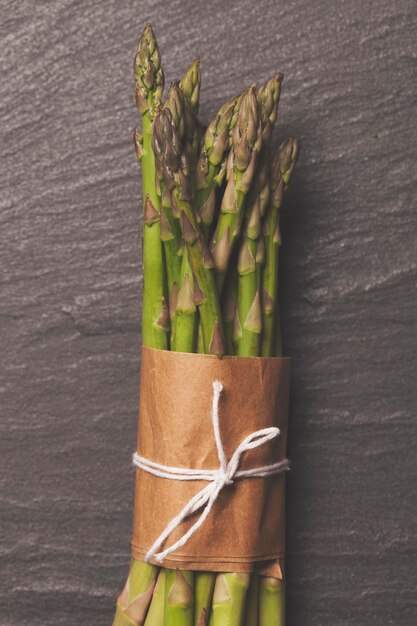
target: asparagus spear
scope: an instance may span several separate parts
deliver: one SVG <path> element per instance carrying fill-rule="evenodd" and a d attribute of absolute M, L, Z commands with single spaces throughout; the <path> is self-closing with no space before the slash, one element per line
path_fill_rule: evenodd
<path fill-rule="evenodd" d="M 270 141 L 273 127 L 276 121 L 278 113 L 278 105 L 280 96 L 283 74 L 277 73 L 262 86 L 258 90 L 257 98 L 259 103 L 262 121 L 262 132 L 264 145 L 268 145 Z"/>
<path fill-rule="evenodd" d="M 177 282 L 174 286 L 175 292 L 175 302 L 173 298 L 171 309 L 175 309 L 171 315 L 172 324 L 171 345 L 172 351 L 194 352 L 196 331 L 196 306 L 194 302 L 194 281 L 189 261 L 188 253 L 181 248 L 182 236 L 179 218 L 180 216 L 178 207 L 163 179 L 163 172 L 164 160 L 159 157 L 157 168 L 161 178 L 161 188 L 166 189 L 167 203 L 169 207 L 169 218 L 171 229 L 175 234 L 176 250 L 170 249 L 176 266 Z M 171 87 L 164 109 L 169 112 L 174 123 L 182 137 L 187 166 L 184 173 L 189 187 L 193 172 L 191 168 L 195 165 L 198 140 L 197 135 L 197 126 L 195 118 L 191 110 L 191 101 L 186 97 L 179 84 L 175 83 Z M 185 82 L 190 93 L 191 80 L 194 75 L 190 75 Z"/>
<path fill-rule="evenodd" d="M 216 191 L 224 179 L 227 155 L 230 147 L 231 135 L 237 120 L 237 113 L 244 94 L 240 93 L 223 105 L 206 129 L 197 165 L 196 173 L 195 209 L 201 220 L 203 233 L 207 242 L 211 232 L 211 228 L 215 214 Z"/>
<path fill-rule="evenodd" d="M 209 622 L 210 626 L 243 626 L 244 622 L 245 602 L 250 580 L 250 575 L 243 573 L 223 573 L 217 575 L 214 590 L 211 617 Z"/>
<path fill-rule="evenodd" d="M 182 263 L 180 272 L 178 296 L 176 301 L 175 316 L 171 341 L 171 350 L 183 352 L 195 352 L 197 321 L 197 308 L 195 303 L 194 284 L 193 276 L 189 262 L 187 249 L 185 249 L 183 255 Z"/>
<path fill-rule="evenodd" d="M 259 355 L 262 327 L 261 290 L 261 269 L 263 261 L 264 242 L 261 236 L 261 219 L 265 212 L 269 197 L 270 141 L 273 124 L 276 122 L 282 75 L 277 74 L 262 86 L 257 95 L 259 112 L 262 130 L 262 146 L 259 157 L 254 182 L 248 197 L 248 205 L 245 209 L 244 216 L 243 236 L 240 246 L 238 265 L 239 278 L 238 283 L 238 303 L 237 312 L 238 318 L 235 325 L 234 343 L 238 355 Z"/>
<path fill-rule="evenodd" d="M 284 581 L 275 578 L 260 576 L 259 591 L 259 626 L 285 626 L 285 586 Z"/>
<path fill-rule="evenodd" d="M 171 322 L 171 350 L 178 350 L 174 336 L 178 338 L 178 331 L 176 333 L 174 320 L 177 302 L 178 290 L 184 288 L 179 283 L 181 274 L 183 278 L 191 273 L 189 268 L 188 259 L 183 257 L 182 238 L 180 226 L 177 213 L 173 213 L 170 194 L 164 183 L 162 170 L 157 161 L 156 165 L 157 179 L 162 208 L 161 213 L 161 237 L 164 246 L 169 298 L 169 306 Z M 180 83 L 174 83 L 170 88 L 164 108 L 170 111 L 177 124 L 181 126 L 187 137 L 187 150 L 195 163 L 197 144 L 197 125 L 194 116 L 188 116 L 185 120 L 183 113 L 184 108 L 180 101 L 185 96 L 197 106 L 200 87 L 200 73 L 195 69 L 200 67 L 195 61 L 183 77 Z M 190 325 L 187 333 L 187 328 L 182 322 L 181 337 L 188 336 L 188 343 L 183 344 L 183 348 L 192 345 L 193 330 L 195 325 L 195 307 L 193 316 L 191 314 Z M 191 347 L 185 351 L 194 351 Z M 184 128 L 184 124 L 188 124 L 187 129 Z M 185 265 L 181 271 L 181 264 Z"/>
<path fill-rule="evenodd" d="M 235 259 L 233 254 L 229 271 L 227 275 L 222 300 L 222 311 L 224 326 L 226 349 L 226 353 L 229 355 L 235 355 L 235 350 L 233 340 L 234 333 L 238 334 L 238 320 L 237 311 L 238 289 L 238 274 Z"/>
<path fill-rule="evenodd" d="M 164 626 L 193 626 L 193 572 L 166 569 L 165 592 L 165 603 Z"/>
<path fill-rule="evenodd" d="M 152 600 L 143 626 L 164 626 L 164 615 L 165 593 L 165 583 L 166 571 L 162 568 L 159 572 L 155 587 L 153 593 Z"/>
<path fill-rule="evenodd" d="M 170 190 L 172 203 L 180 216 L 182 235 L 187 248 L 188 256 L 194 280 L 194 298 L 201 317 L 204 346 L 209 353 L 220 356 L 224 355 L 224 342 L 222 321 L 219 302 L 216 291 L 212 260 L 206 246 L 192 206 L 192 197 L 188 175 L 190 168 L 186 146 L 185 128 L 181 126 L 181 115 L 176 120 L 169 110 L 162 109 L 155 121 L 155 130 L 153 147 L 156 157 L 160 161 L 166 186 Z M 186 99 L 182 97 L 182 104 L 185 114 L 189 105 Z"/>
<path fill-rule="evenodd" d="M 262 356 L 282 356 L 281 334 L 278 313 L 278 271 L 279 249 L 281 241 L 279 229 L 279 213 L 282 203 L 283 194 L 291 179 L 299 152 L 299 143 L 297 138 L 287 140 L 280 148 L 273 162 L 271 173 L 271 190 L 270 205 L 267 212 L 264 227 L 266 243 L 266 250 L 265 265 L 263 277 L 263 335 L 261 352 Z M 285 581 L 267 577 L 260 577 L 259 594 L 259 626 L 285 626 Z"/>
<path fill-rule="evenodd" d="M 281 145 L 276 156 L 273 161 L 271 171 L 271 190 L 270 203 L 265 218 L 264 231 L 266 246 L 265 265 L 263 275 L 262 308 L 263 335 L 261 352 L 262 356 L 282 356 L 279 323 L 277 312 L 277 296 L 279 248 L 281 241 L 279 229 L 279 213 L 282 203 L 283 194 L 291 179 L 299 152 L 299 143 L 297 138 L 291 138 Z"/>
<path fill-rule="evenodd" d="M 278 73 L 268 80 L 264 85 L 260 87 L 257 95 L 262 127 L 262 147 L 257 169 L 256 180 L 258 199 L 259 197 L 259 210 L 262 217 L 264 216 L 269 201 L 270 187 L 269 181 L 270 175 L 270 146 L 272 131 L 278 115 L 278 107 L 281 90 L 281 86 L 283 75 Z"/>
<path fill-rule="evenodd" d="M 145 564 L 137 560 L 133 560 L 127 581 L 124 588 L 117 601 L 113 626 L 141 626 L 144 622 L 149 605 L 151 601 L 156 579 L 158 572 L 158 568 L 152 565 Z"/>
<path fill-rule="evenodd" d="M 199 107 L 199 101 L 201 82 L 200 59 L 196 58 L 185 72 L 179 84 L 179 86 L 190 102 L 194 114 L 197 115 Z"/>
<path fill-rule="evenodd" d="M 142 310 L 142 344 L 157 348 L 166 349 L 168 345 L 169 316 L 165 298 L 165 277 L 162 247 L 160 237 L 160 206 L 155 186 L 155 163 L 152 148 L 152 128 L 154 116 L 160 104 L 164 86 L 164 76 L 160 61 L 160 56 L 156 39 L 151 26 L 147 24 L 140 39 L 134 63 L 136 103 L 142 118 L 142 135 L 135 131 L 135 140 L 136 154 L 141 161 L 143 174 L 143 207 L 144 215 L 143 238 L 143 260 L 144 282 Z M 117 603 L 114 621 L 114 626 L 131 626 L 143 623 L 152 595 L 153 586 L 158 572 L 156 567 L 133 559 L 126 585 Z"/>
<path fill-rule="evenodd" d="M 210 244 L 210 248 L 216 269 L 216 282 L 219 294 L 221 294 L 232 250 L 240 232 L 242 217 L 242 211 L 245 199 L 250 187 L 255 171 L 258 154 L 261 148 L 262 132 L 259 116 L 255 88 L 251 86 L 244 95 L 238 110 L 237 121 L 232 133 L 232 147 L 226 165 L 226 173 L 227 183 L 222 200 L 218 222 Z"/>
<path fill-rule="evenodd" d="M 160 237 L 160 205 L 155 186 L 155 163 L 152 148 L 152 130 L 153 120 L 161 101 L 164 84 L 164 76 L 160 61 L 160 56 L 156 39 L 150 24 L 147 24 L 140 39 L 134 63 L 137 107 L 142 116 L 142 138 L 137 134 L 137 153 L 140 153 L 143 173 L 143 204 L 144 216 L 143 239 L 143 256 L 144 282 L 142 312 L 142 340 L 144 345 L 164 349 L 168 347 L 169 316 L 165 298 L 164 282 L 165 278 L 162 247 Z"/>
<path fill-rule="evenodd" d="M 256 574 L 252 574 L 249 588 L 247 598 L 245 613 L 245 626 L 258 626 L 259 598 L 259 576 Z"/>
<path fill-rule="evenodd" d="M 194 624 L 198 625 L 200 619 L 205 625 L 205 620 L 209 612 L 211 606 L 214 588 L 215 580 L 216 577 L 214 573 L 210 572 L 196 572 L 194 576 Z"/>
<path fill-rule="evenodd" d="M 263 248 L 260 237 L 261 231 L 261 218 L 259 210 L 259 198 L 255 202 L 247 222 L 241 243 L 237 268 L 238 272 L 238 299 L 233 338 L 237 356 L 255 356 L 259 354 L 262 325 L 261 294 L 261 266 L 263 262 Z"/>

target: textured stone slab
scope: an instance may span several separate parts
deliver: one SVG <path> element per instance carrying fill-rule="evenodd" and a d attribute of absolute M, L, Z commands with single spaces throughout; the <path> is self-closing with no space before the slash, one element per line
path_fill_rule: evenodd
<path fill-rule="evenodd" d="M 140 254 L 140 181 L 131 143 L 131 131 L 136 122 L 131 67 L 135 44 L 146 19 L 152 19 L 157 33 L 169 82 L 199 53 L 203 69 L 202 116 L 207 120 L 223 100 L 246 84 L 267 79 L 277 68 L 286 74 L 276 144 L 294 132 L 302 137 L 302 155 L 283 217 L 283 270 L 281 283 L 285 351 L 294 359 L 290 443 L 288 558 L 288 626 L 412 626 L 416 625 L 415 508 L 416 436 L 416 308 L 415 31 L 417 15 L 414 2 L 304 1 L 208 2 L 186 0 L 127 2 L 64 0 L 34 2 L 9 0 L 0 7 L 0 146 L 0 307 L 2 368 L 0 372 L 0 479 L 1 483 L 0 584 L 0 622 L 2 626 L 110 625 L 114 601 L 128 569 L 134 475 L 129 461 L 135 442 L 139 360 Z"/>

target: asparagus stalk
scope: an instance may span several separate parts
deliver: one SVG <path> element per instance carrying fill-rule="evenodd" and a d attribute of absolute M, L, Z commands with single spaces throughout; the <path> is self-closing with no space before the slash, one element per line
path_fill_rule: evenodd
<path fill-rule="evenodd" d="M 194 281 L 194 299 L 200 313 L 205 351 L 220 356 L 224 355 L 224 343 L 223 328 L 219 302 L 216 291 L 212 260 L 208 251 L 192 206 L 192 196 L 188 176 L 190 168 L 186 146 L 186 128 L 181 126 L 181 114 L 175 118 L 169 110 L 162 109 L 155 121 L 154 152 L 161 164 L 165 183 L 171 194 L 172 203 L 180 216 L 182 234 L 187 250 Z M 187 100 L 183 96 L 182 103 L 185 115 L 189 106 Z"/>
<path fill-rule="evenodd" d="M 234 355 L 235 353 L 233 338 L 235 332 L 238 333 L 236 326 L 238 326 L 237 306 L 238 296 L 238 274 L 235 262 L 232 260 L 231 265 L 226 279 L 222 301 L 222 311 L 224 326 L 226 349 L 226 353 L 229 355 Z"/>
<path fill-rule="evenodd" d="M 197 115 L 199 107 L 199 100 L 201 84 L 200 59 L 196 58 L 185 72 L 179 84 L 180 88 L 190 102 L 194 114 Z"/>
<path fill-rule="evenodd" d="M 212 606 L 212 610 L 209 622 L 210 626 L 243 626 L 244 622 L 245 602 L 250 580 L 250 575 L 243 573 L 223 573 L 217 575 L 214 590 Z"/>
<path fill-rule="evenodd" d="M 272 165 L 271 176 L 271 190 L 270 203 L 267 213 L 264 226 L 264 233 L 266 244 L 265 266 L 263 276 L 263 335 L 261 352 L 262 356 L 282 356 L 282 349 L 280 327 L 278 312 L 278 272 L 279 248 L 281 241 L 279 226 L 279 212 L 282 204 L 283 194 L 291 179 L 299 152 L 299 143 L 297 138 L 287 140 L 279 149 Z M 284 577 L 280 580 L 267 577 L 260 577 L 259 594 L 259 626 L 285 626 L 285 584 Z"/>
<path fill-rule="evenodd" d="M 155 585 L 155 581 L 158 573 L 158 568 L 152 565 L 145 564 L 137 560 L 133 560 L 127 581 L 124 588 L 117 601 L 113 626 L 140 626 L 144 623 L 147 611 L 152 598 Z"/>
<path fill-rule="evenodd" d="M 242 356 L 255 356 L 259 354 L 262 325 L 261 294 L 261 267 L 263 260 L 263 247 L 260 239 L 261 229 L 261 218 L 259 210 L 259 199 L 253 205 L 240 246 L 238 264 L 238 293 L 237 314 L 233 337 L 236 354 Z"/>
<path fill-rule="evenodd" d="M 165 583 L 166 571 L 162 568 L 159 572 L 155 587 L 153 593 L 152 600 L 143 626 L 164 626 L 164 615 L 165 593 Z"/>
<path fill-rule="evenodd" d="M 155 186 L 155 163 L 152 147 L 152 129 L 154 116 L 160 104 L 164 86 L 164 76 L 160 61 L 160 56 L 156 39 L 151 26 L 147 24 L 140 39 L 134 63 L 136 103 L 142 118 L 142 135 L 135 131 L 135 144 L 137 157 L 141 160 L 143 175 L 142 179 L 144 223 L 143 230 L 143 261 L 144 283 L 142 309 L 142 341 L 144 345 L 156 348 L 166 349 L 168 345 L 169 314 L 165 298 L 165 275 L 160 234 L 160 206 Z M 152 596 L 153 588 L 158 571 L 156 567 L 133 559 L 126 585 L 117 602 L 113 626 L 129 626 L 142 624 Z"/>
<path fill-rule="evenodd" d="M 219 217 L 215 231 L 211 240 L 210 247 L 216 271 L 216 282 L 219 294 L 221 294 L 233 247 L 239 235 L 242 221 L 244 201 L 250 188 L 255 171 L 258 154 L 260 150 L 262 141 L 262 131 L 259 116 L 255 88 L 251 87 L 245 93 L 240 104 L 237 116 L 237 121 L 232 133 L 232 147 L 226 165 L 226 174 L 227 182 L 221 204 Z"/>
<path fill-rule="evenodd" d="M 197 329 L 196 348 L 196 352 L 200 354 L 204 354 L 204 342 L 202 328 L 199 316 L 198 316 Z"/>
<path fill-rule="evenodd" d="M 261 576 L 259 586 L 259 626 L 285 626 L 285 586 L 284 581 L 276 578 Z"/>
<path fill-rule="evenodd" d="M 171 351 L 191 352 L 195 352 L 197 320 L 197 308 L 195 304 L 194 285 L 194 279 L 188 259 L 188 252 L 185 248 L 183 255 L 183 260 L 180 273 L 178 296 L 176 301 L 175 316 L 171 341 Z"/>
<path fill-rule="evenodd" d="M 193 626 L 193 572 L 189 572 L 177 570 L 171 570 L 167 569 L 165 583 L 165 603 L 164 626 Z"/>
<path fill-rule="evenodd" d="M 216 197 L 216 191 L 223 181 L 225 174 L 227 156 L 230 146 L 232 131 L 236 124 L 239 107 L 243 96 L 242 92 L 224 104 L 209 125 L 205 132 L 196 170 L 195 209 L 201 220 L 201 226 L 206 240 L 208 242 L 215 213 Z"/>
<path fill-rule="evenodd" d="M 256 180 L 259 209 L 262 218 L 264 215 L 268 204 L 270 192 L 270 186 L 269 182 L 270 174 L 270 146 L 272 131 L 277 118 L 279 101 L 283 76 L 282 74 L 276 74 L 259 89 L 257 96 L 262 128 L 262 147 L 257 169 Z"/>
<path fill-rule="evenodd" d="M 154 116 L 160 105 L 164 84 L 164 76 L 160 61 L 160 56 L 156 39 L 151 26 L 147 24 L 140 40 L 134 62 L 137 107 L 142 116 L 142 142 L 140 136 L 136 135 L 137 144 L 136 151 L 140 154 L 143 173 L 143 204 L 144 216 L 143 239 L 143 260 L 144 282 L 142 310 L 142 340 L 144 345 L 164 349 L 168 347 L 169 316 L 165 298 L 165 276 L 162 247 L 160 237 L 160 205 L 155 186 L 155 162 L 152 150 L 152 131 Z"/>
<path fill-rule="evenodd" d="M 171 337 L 171 350 L 178 350 L 174 337 L 178 337 L 174 322 L 178 293 L 183 286 L 179 285 L 180 275 L 184 278 L 187 274 L 191 274 L 188 261 L 183 254 L 181 230 L 177 213 L 173 213 L 170 194 L 165 185 L 161 168 L 157 161 L 156 165 L 157 179 L 162 208 L 161 213 L 161 236 L 164 246 L 167 275 L 172 336 Z M 183 108 L 180 101 L 183 95 L 187 97 L 190 103 L 194 103 L 194 107 L 198 108 L 198 99 L 200 88 L 200 82 L 199 61 L 197 60 L 188 69 L 179 84 L 175 83 L 170 88 L 164 108 L 169 110 L 176 120 L 178 124 L 184 127 L 184 123 L 188 123 L 187 132 L 187 150 L 191 153 L 194 149 L 193 161 L 197 160 L 195 154 L 197 146 L 197 126 L 195 118 L 191 115 L 184 121 Z M 188 315 L 190 319 L 189 328 L 185 325 L 183 319 L 181 326 L 181 335 L 187 336 L 189 343 L 184 345 L 192 345 L 193 331 L 195 324 L 195 306 L 194 314 Z M 189 350 L 183 350 L 192 352 L 193 348 Z M 184 266 L 181 271 L 182 263 Z"/>
<path fill-rule="evenodd" d="M 266 245 L 265 265 L 263 275 L 262 306 L 262 314 L 263 332 L 261 352 L 262 356 L 282 356 L 279 322 L 277 311 L 277 302 L 279 247 L 281 242 L 279 227 L 279 212 L 282 204 L 283 194 L 291 179 L 299 152 L 299 143 L 297 138 L 291 138 L 281 145 L 276 156 L 273 161 L 271 171 L 271 190 L 270 203 L 265 217 L 264 230 Z"/>
<path fill-rule="evenodd" d="M 194 578 L 194 624 L 198 625 L 200 620 L 204 625 L 211 606 L 216 576 L 211 572 L 196 572 Z"/>
<path fill-rule="evenodd" d="M 261 290 L 261 268 L 263 261 L 263 239 L 261 235 L 261 219 L 265 212 L 269 198 L 270 142 L 273 124 L 276 122 L 282 75 L 277 74 L 261 87 L 257 95 L 262 132 L 262 146 L 258 161 L 255 178 L 248 199 L 248 205 L 245 210 L 244 217 L 243 237 L 240 247 L 238 265 L 239 278 L 238 283 L 238 300 L 237 321 L 235 328 L 234 341 L 237 355 L 259 355 L 262 327 Z"/>
<path fill-rule="evenodd" d="M 263 85 L 259 88 L 257 96 L 262 120 L 262 132 L 264 145 L 268 145 L 270 141 L 273 127 L 276 121 L 278 113 L 278 105 L 280 96 L 283 74 L 277 73 Z"/>
<path fill-rule="evenodd" d="M 247 596 L 246 608 L 245 613 L 245 626 L 258 626 L 259 598 L 259 576 L 256 574 L 252 574 L 251 577 L 249 589 Z"/>

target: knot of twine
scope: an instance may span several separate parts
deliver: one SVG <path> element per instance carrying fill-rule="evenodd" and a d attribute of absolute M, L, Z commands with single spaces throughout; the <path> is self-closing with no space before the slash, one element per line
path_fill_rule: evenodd
<path fill-rule="evenodd" d="M 168 555 L 184 545 L 206 520 L 221 490 L 238 479 L 249 478 L 263 478 L 289 470 L 289 463 L 287 459 L 268 465 L 245 470 L 239 470 L 240 459 L 243 453 L 263 445 L 275 438 L 281 433 L 278 427 L 269 427 L 258 430 L 247 436 L 237 447 L 230 460 L 228 462 L 224 451 L 220 434 L 218 408 L 220 395 L 224 385 L 217 380 L 213 384 L 212 417 L 213 430 L 219 461 L 219 468 L 210 470 L 200 469 L 191 469 L 168 466 L 151 461 L 135 453 L 133 457 L 133 464 L 143 470 L 158 477 L 174 480 L 201 480 L 209 483 L 191 498 L 183 508 L 169 523 L 148 551 L 145 557 L 146 562 L 153 558 L 159 562 L 163 561 Z M 195 512 L 203 509 L 198 519 L 174 544 L 162 551 L 159 551 L 166 540 L 181 523 Z"/>

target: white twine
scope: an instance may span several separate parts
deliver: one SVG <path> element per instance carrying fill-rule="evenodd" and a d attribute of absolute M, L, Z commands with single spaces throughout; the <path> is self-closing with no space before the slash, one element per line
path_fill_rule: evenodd
<path fill-rule="evenodd" d="M 220 433 L 218 409 L 219 400 L 223 385 L 217 380 L 213 384 L 212 419 L 214 434 L 220 465 L 218 469 L 207 470 L 203 469 L 191 469 L 168 466 L 149 460 L 135 453 L 133 457 L 133 463 L 139 468 L 158 477 L 174 480 L 201 480 L 210 482 L 190 499 L 177 516 L 172 519 L 150 548 L 145 557 L 146 562 L 153 558 L 159 562 L 186 543 L 193 534 L 200 528 L 207 518 L 220 492 L 225 486 L 230 485 L 237 479 L 250 478 L 261 478 L 273 475 L 288 470 L 289 464 L 288 459 L 268 465 L 246 470 L 239 470 L 241 455 L 245 452 L 263 445 L 280 435 L 280 428 L 270 427 L 258 430 L 247 436 L 238 446 L 228 462 L 223 447 Z M 158 551 L 170 535 L 184 520 L 200 509 L 203 509 L 197 521 L 174 544 L 162 551 Z"/>

